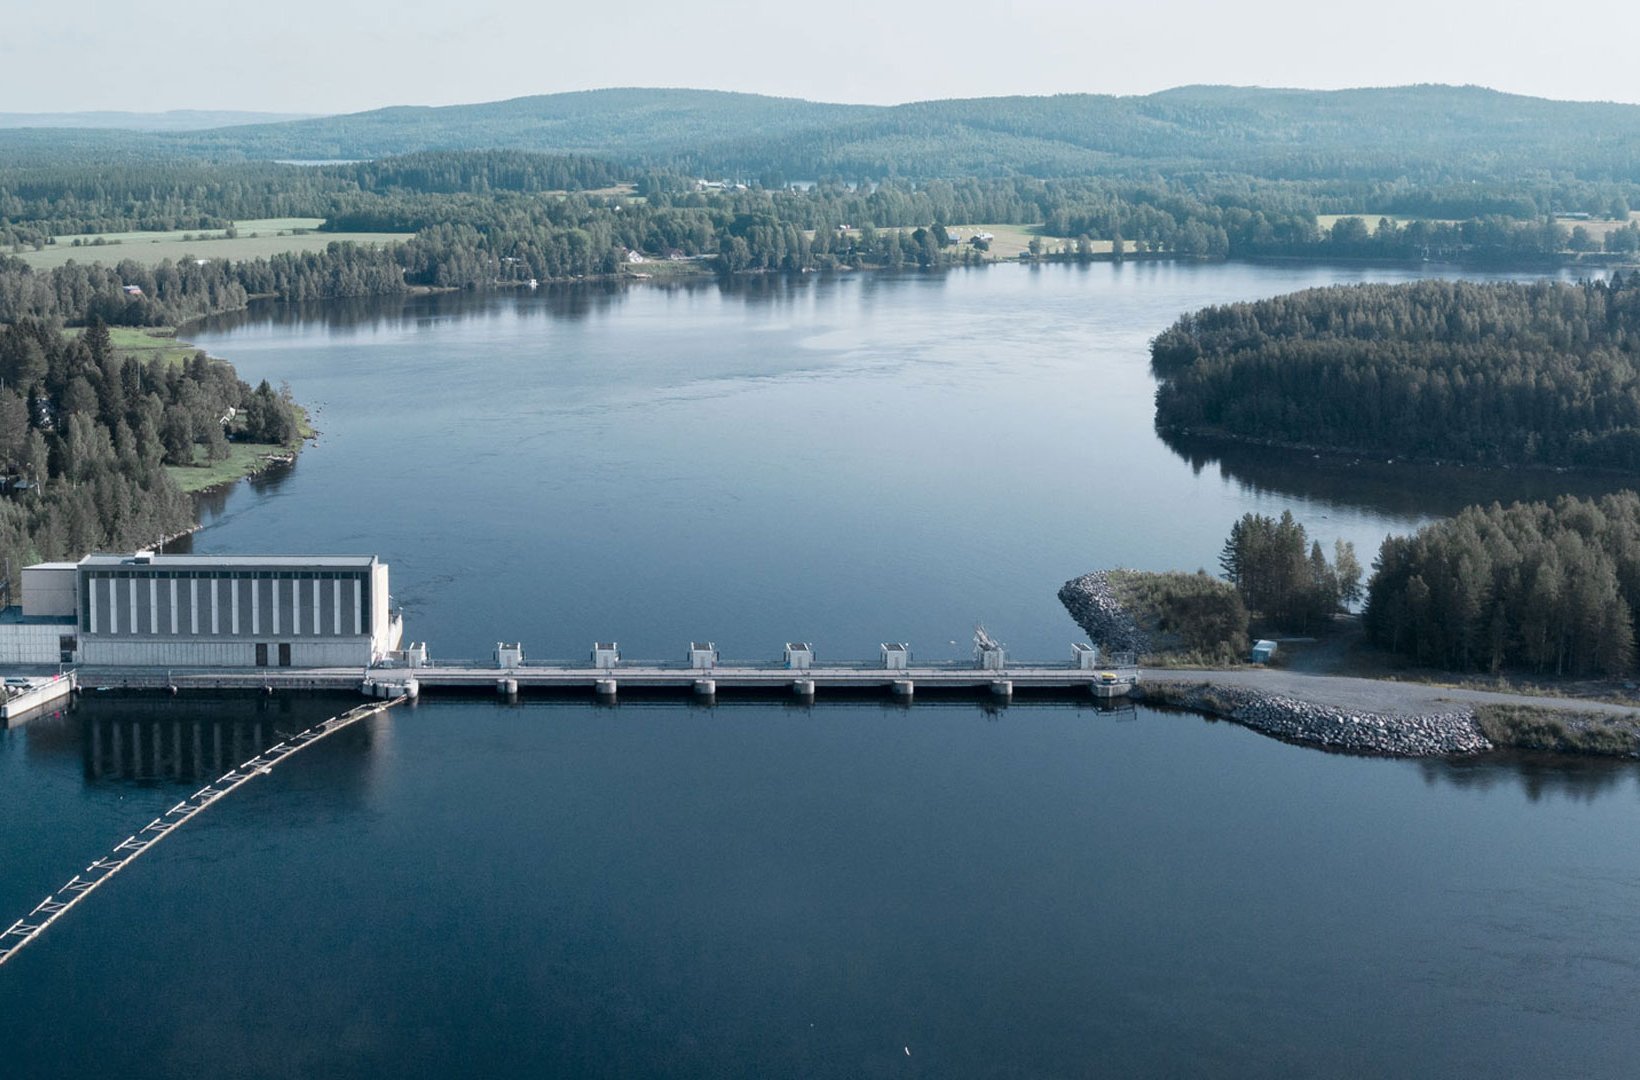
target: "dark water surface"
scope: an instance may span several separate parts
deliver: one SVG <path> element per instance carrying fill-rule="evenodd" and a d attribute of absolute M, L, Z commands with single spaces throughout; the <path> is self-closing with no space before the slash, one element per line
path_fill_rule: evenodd
<path fill-rule="evenodd" d="M 1044 706 L 838 704 L 687 706 L 424 701 L 321 743 L 212 808 L 126 870 L 0 971 L 0 1076 L 545 1076 L 1634 1075 L 1640 1002 L 1640 774 L 1632 764 L 1523 760 L 1415 763 L 1324 756 L 1186 714 Z M 1059 658 L 1078 634 L 1052 595 L 1062 580 L 1098 565 L 1209 566 L 1234 516 L 1292 508 L 1325 541 L 1344 535 L 1362 547 L 1475 497 L 1552 494 L 1559 479 L 1169 449 L 1152 434 L 1144 342 L 1182 310 L 1360 275 L 1316 268 L 1133 265 L 611 290 L 274 311 L 221 322 L 194 337 L 254 378 L 288 379 L 326 434 L 293 468 L 218 499 L 196 551 L 379 551 L 414 636 L 443 656 L 484 656 L 497 638 L 521 638 L 530 656 L 579 656 L 595 637 L 619 637 L 628 655 L 679 656 L 689 638 L 713 637 L 727 656 L 770 657 L 792 637 L 813 638 L 823 657 L 869 657 L 880 640 L 908 639 L 922 656 L 961 656 L 976 617 L 1023 655 Z M 0 924 L 189 792 L 222 760 L 167 749 L 274 739 L 348 707 L 349 699 L 119 700 L 89 694 L 72 713 L 0 734 Z"/>

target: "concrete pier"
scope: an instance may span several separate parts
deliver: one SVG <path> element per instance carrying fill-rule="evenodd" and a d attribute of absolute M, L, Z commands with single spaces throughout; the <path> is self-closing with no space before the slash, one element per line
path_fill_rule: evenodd
<path fill-rule="evenodd" d="M 0 727 L 23 723 L 70 696 L 78 686 L 74 672 L 56 675 L 11 677 L 0 691 Z"/>

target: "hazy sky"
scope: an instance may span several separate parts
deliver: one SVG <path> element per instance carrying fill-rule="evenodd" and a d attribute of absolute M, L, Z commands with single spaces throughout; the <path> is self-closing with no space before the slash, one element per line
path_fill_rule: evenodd
<path fill-rule="evenodd" d="M 1126 0 L 1120 3 L 1043 0 L 533 0 L 286 0 L 244 5 L 212 0 L 87 0 L 67 7 L 26 0 L 0 0 L 0 112 L 183 108 L 342 112 L 395 104 L 442 104 L 610 86 L 683 86 L 738 90 L 835 101 L 889 103 L 926 98 L 1056 92 L 1142 93 L 1193 82 L 1328 88 L 1418 82 L 1473 83 L 1549 97 L 1640 102 L 1640 77 L 1627 57 L 1640 30 L 1640 2 L 1596 2 L 1558 8 L 1509 0 L 1388 0 L 1344 5 L 1317 0 Z"/>

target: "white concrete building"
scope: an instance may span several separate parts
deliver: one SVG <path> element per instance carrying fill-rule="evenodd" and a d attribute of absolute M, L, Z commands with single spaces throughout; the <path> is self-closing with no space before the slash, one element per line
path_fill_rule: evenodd
<path fill-rule="evenodd" d="M 364 667 L 400 647 L 403 620 L 389 609 L 388 568 L 373 556 L 207 556 L 138 554 L 89 556 L 77 563 L 45 563 L 23 570 L 24 604 L 13 620 L 0 618 L 0 663 L 14 650 L 40 656 L 14 663 L 77 662 L 87 665 L 182 667 Z M 52 636 L 53 654 L 45 658 L 45 637 Z"/>

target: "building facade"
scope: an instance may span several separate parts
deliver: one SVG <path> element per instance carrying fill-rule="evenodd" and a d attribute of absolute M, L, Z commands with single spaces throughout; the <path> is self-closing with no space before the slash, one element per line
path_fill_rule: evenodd
<path fill-rule="evenodd" d="M 137 553 L 133 555 L 91 555 L 76 563 L 43 564 L 24 570 L 24 617 L 72 621 L 76 661 L 89 666 L 240 667 L 364 667 L 400 647 L 402 619 L 390 610 L 387 566 L 371 556 L 207 556 Z"/>

